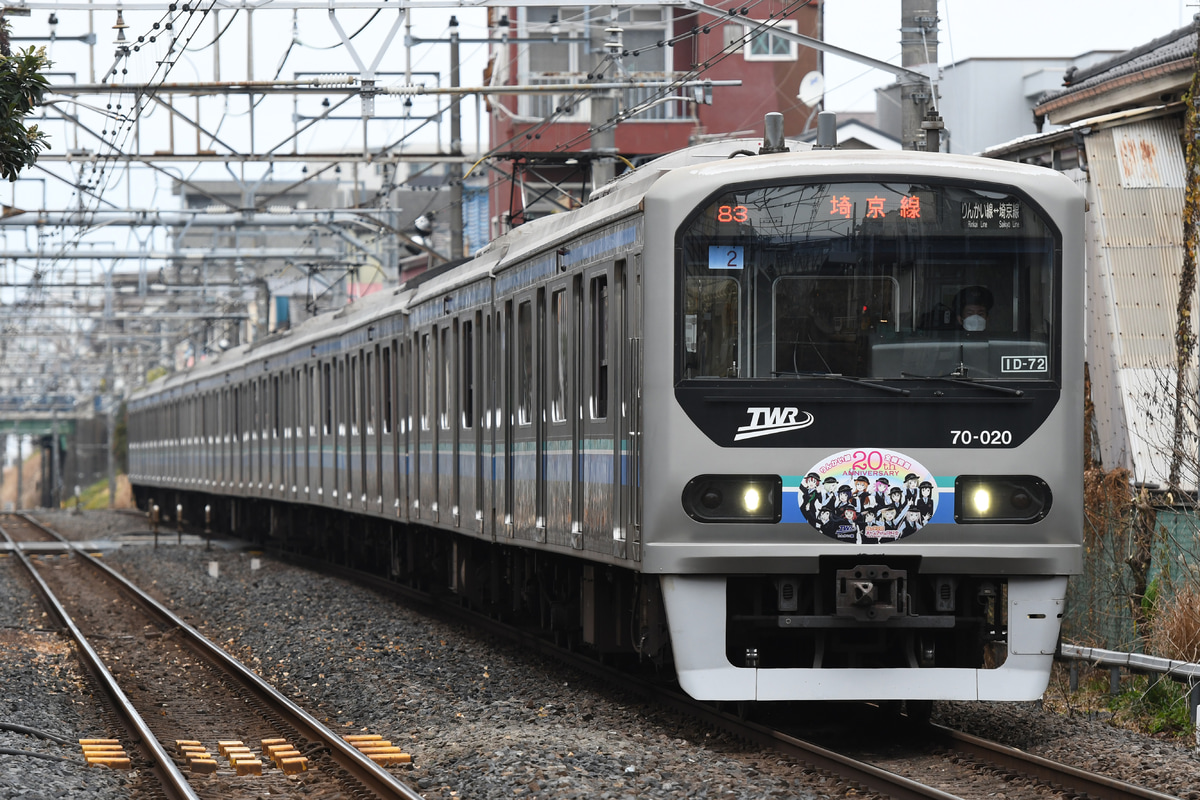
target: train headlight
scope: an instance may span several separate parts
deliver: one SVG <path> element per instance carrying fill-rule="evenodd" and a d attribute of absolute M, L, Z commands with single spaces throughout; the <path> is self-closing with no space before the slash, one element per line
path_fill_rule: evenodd
<path fill-rule="evenodd" d="M 782 514 L 782 481 L 778 475 L 701 475 L 690 480 L 684 489 L 681 498 L 684 509 L 689 516 L 698 521 L 708 523 L 735 522 L 773 523 L 780 522 Z"/>
<path fill-rule="evenodd" d="M 1034 523 L 1045 517 L 1051 507 L 1052 495 L 1049 487 L 1042 479 L 1032 476 L 959 476 L 955 482 L 955 521 L 962 523 Z"/>

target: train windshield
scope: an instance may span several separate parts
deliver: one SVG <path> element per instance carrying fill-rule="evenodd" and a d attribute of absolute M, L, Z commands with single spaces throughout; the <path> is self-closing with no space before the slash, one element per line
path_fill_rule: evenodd
<path fill-rule="evenodd" d="M 679 379 L 788 378 L 834 375 L 875 379 L 957 378 L 991 380 L 1053 380 L 1058 375 L 1054 344 L 1057 321 L 1056 272 L 1061 247 L 1057 233 L 1027 199 L 1001 190 L 900 181 L 764 186 L 728 191 L 701 208 L 679 231 Z"/>

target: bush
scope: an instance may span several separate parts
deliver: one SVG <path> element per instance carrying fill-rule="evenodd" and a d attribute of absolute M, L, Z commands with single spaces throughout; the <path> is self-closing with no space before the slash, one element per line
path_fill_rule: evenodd
<path fill-rule="evenodd" d="M 1150 632 L 1149 648 L 1152 653 L 1161 657 L 1196 663 L 1200 663 L 1200 614 L 1196 613 L 1200 605 L 1200 584 L 1194 575 L 1191 580 L 1176 586 L 1172 596 L 1160 596 L 1156 604 L 1154 623 Z"/>
<path fill-rule="evenodd" d="M 1120 726 L 1136 729 L 1151 735 L 1191 738 L 1193 729 L 1189 714 L 1188 690 L 1187 686 L 1165 678 L 1157 680 L 1151 677 L 1135 676 L 1129 682 L 1126 689 L 1111 699 L 1109 706 L 1114 714 L 1114 721 Z"/>

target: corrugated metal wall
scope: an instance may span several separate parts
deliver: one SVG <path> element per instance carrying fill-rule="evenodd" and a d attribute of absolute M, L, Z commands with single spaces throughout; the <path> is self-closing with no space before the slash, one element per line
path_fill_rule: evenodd
<path fill-rule="evenodd" d="M 1123 466 L 1131 470 L 1135 481 L 1166 487 L 1173 443 L 1174 334 L 1182 258 L 1184 165 L 1178 118 L 1158 118 L 1099 130 L 1086 137 L 1089 209 L 1087 226 L 1088 292 L 1088 353 L 1100 454 L 1105 469 Z M 1181 478 L 1184 488 L 1194 492 L 1196 453 L 1191 453 Z M 1196 359 L 1192 358 L 1190 397 L 1194 404 Z"/>

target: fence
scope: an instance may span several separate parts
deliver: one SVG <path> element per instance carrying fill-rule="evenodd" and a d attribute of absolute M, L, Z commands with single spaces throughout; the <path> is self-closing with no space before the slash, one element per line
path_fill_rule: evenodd
<path fill-rule="evenodd" d="M 1103 490 L 1089 493 L 1083 573 L 1071 578 L 1064 618 L 1063 640 L 1078 645 L 1197 661 L 1200 650 L 1200 622 L 1196 621 L 1195 604 L 1200 595 L 1200 516 L 1191 508 L 1153 508 L 1146 504 L 1130 505 L 1126 488 L 1123 502 L 1116 482 L 1110 499 Z"/>

